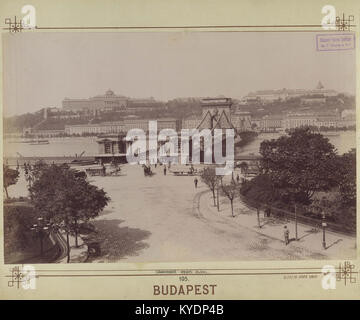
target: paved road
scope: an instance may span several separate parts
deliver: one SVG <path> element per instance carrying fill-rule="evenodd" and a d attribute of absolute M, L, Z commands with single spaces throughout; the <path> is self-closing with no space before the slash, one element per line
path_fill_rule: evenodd
<path fill-rule="evenodd" d="M 97 238 L 101 242 L 102 256 L 92 261 L 97 262 L 113 262 L 117 261 L 140 262 L 205 261 L 291 259 L 321 259 L 326 257 L 315 253 L 297 248 L 296 250 L 285 246 L 281 241 L 257 233 L 247 228 L 236 225 L 232 226 L 219 221 L 209 221 L 198 215 L 196 208 L 199 200 L 199 194 L 207 189 L 201 182 L 196 190 L 193 183 L 193 177 L 177 177 L 169 174 L 164 177 L 162 167 L 155 169 L 156 174 L 152 177 L 144 177 L 141 166 L 123 166 L 123 176 L 117 177 L 91 177 L 92 182 L 105 190 L 113 200 L 95 223 L 99 231 Z"/>

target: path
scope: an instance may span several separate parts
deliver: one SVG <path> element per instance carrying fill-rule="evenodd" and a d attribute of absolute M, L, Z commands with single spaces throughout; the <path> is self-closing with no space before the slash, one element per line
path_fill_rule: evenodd
<path fill-rule="evenodd" d="M 126 165 L 123 169 L 123 177 L 95 177 L 91 178 L 95 184 L 104 189 L 112 199 L 108 207 L 96 221 L 96 225 L 99 230 L 98 238 L 102 243 L 102 256 L 92 261 L 103 262 L 126 261 L 131 262 L 217 261 L 246 260 L 324 259 L 328 258 L 328 254 L 312 250 L 292 245 L 286 246 L 276 237 L 261 234 L 246 226 L 230 224 L 224 220 L 200 214 L 197 210 L 197 204 L 201 198 L 200 194 L 208 189 L 200 181 L 199 186 L 196 190 L 193 183 L 193 177 L 177 177 L 169 174 L 164 176 L 161 166 L 154 170 L 156 174 L 151 177 L 144 177 L 142 167 Z"/>

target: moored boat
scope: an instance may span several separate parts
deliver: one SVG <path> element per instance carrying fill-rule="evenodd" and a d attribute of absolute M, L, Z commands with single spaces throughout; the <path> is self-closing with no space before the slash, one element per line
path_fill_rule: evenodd
<path fill-rule="evenodd" d="M 28 143 L 31 145 L 43 145 L 50 144 L 49 140 L 33 140 Z"/>

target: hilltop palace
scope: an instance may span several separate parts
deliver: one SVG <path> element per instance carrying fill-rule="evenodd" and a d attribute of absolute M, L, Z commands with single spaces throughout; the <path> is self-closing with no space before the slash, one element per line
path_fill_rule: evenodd
<path fill-rule="evenodd" d="M 320 81 L 315 89 L 308 90 L 300 89 L 260 90 L 262 91 L 251 92 L 240 100 L 233 100 L 229 98 L 202 99 L 198 98 L 189 98 L 201 102 L 202 115 L 190 115 L 181 119 L 168 117 L 156 117 L 158 129 L 173 129 L 178 132 L 182 129 L 190 129 L 206 127 L 211 127 L 211 122 L 216 119 L 205 115 L 206 105 L 213 103 L 212 107 L 216 107 L 218 114 L 221 118 L 220 122 L 230 122 L 237 132 L 247 131 L 268 132 L 282 131 L 304 126 L 333 129 L 355 128 L 356 120 L 355 109 L 346 109 L 322 111 L 314 111 L 314 106 L 324 106 L 328 103 L 338 106 L 344 105 L 343 97 L 347 94 L 340 94 L 334 90 L 326 89 Z M 151 97 L 144 99 L 135 99 L 115 94 L 110 88 L 104 94 L 82 99 L 73 99 L 65 98 L 62 102 L 62 108 L 51 107 L 42 109 L 43 115 L 43 120 L 31 128 L 24 128 L 24 135 L 47 137 L 62 135 L 72 136 L 121 134 L 134 128 L 138 128 L 147 131 L 149 120 L 156 120 L 145 116 L 147 114 L 157 114 L 162 115 L 167 109 L 166 103 L 158 101 Z M 265 105 L 290 102 L 295 100 L 299 103 L 299 110 L 290 110 L 280 113 L 264 113 Z M 99 115 L 104 116 L 109 120 L 95 121 Z M 186 104 L 187 98 L 179 99 Z M 47 120 L 54 124 L 47 125 Z M 56 126 L 57 121 L 63 124 Z"/>

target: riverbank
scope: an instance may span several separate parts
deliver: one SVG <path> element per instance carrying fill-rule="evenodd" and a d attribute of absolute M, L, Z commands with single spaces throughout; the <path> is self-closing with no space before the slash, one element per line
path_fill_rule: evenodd
<path fill-rule="evenodd" d="M 39 156 L 35 157 L 4 157 L 4 161 L 7 165 L 12 166 L 18 166 L 16 165 L 23 166 L 26 162 L 26 164 L 30 164 L 32 165 L 39 161 L 46 162 L 44 163 L 51 164 L 62 164 L 64 163 L 76 165 L 77 163 L 86 162 L 95 162 L 95 157 L 91 156 L 76 157 L 64 156 L 63 157 L 59 156 Z"/>
<path fill-rule="evenodd" d="M 349 152 L 352 148 L 356 148 L 356 131 L 347 130 L 349 131 L 337 131 L 335 136 L 328 132 L 319 132 L 322 134 L 327 138 L 328 138 L 330 143 L 334 145 L 339 155 Z M 237 154 L 242 155 L 254 153 L 255 154 L 259 154 L 259 150 L 261 142 L 265 140 L 277 139 L 281 136 L 287 134 L 283 132 L 272 133 L 259 133 L 257 137 L 250 143 L 240 148 L 237 148 Z"/>
<path fill-rule="evenodd" d="M 27 143 L 9 143 L 9 140 L 5 139 L 3 156 L 11 158 L 32 157 L 75 157 L 81 154 L 84 157 L 93 157 L 99 153 L 96 137 L 68 137 L 64 138 L 48 138 L 50 144 L 42 145 L 31 145 Z M 328 132 L 324 132 L 325 135 L 338 151 L 339 155 L 347 152 L 352 148 L 356 147 L 356 131 L 339 131 L 337 135 L 328 135 Z M 247 142 L 240 146 L 236 145 L 236 154 L 241 155 L 247 155 L 252 153 L 259 154 L 259 148 L 262 141 L 272 139 L 276 139 L 285 133 L 260 133 L 256 136 L 252 136 Z"/>
<path fill-rule="evenodd" d="M 254 141 L 258 135 L 258 133 L 253 131 L 243 131 L 245 132 L 240 132 L 239 135 L 241 139 L 240 141 L 235 144 L 235 148 L 240 148 L 244 147 Z"/>

